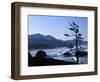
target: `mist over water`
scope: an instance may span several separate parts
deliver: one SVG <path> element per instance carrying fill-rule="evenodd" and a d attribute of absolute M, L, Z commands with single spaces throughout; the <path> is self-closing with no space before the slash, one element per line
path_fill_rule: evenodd
<path fill-rule="evenodd" d="M 75 48 L 71 49 L 73 50 L 71 52 L 70 49 L 66 47 L 59 47 L 61 48 L 47 49 L 33 49 L 28 51 L 31 53 L 32 57 L 35 57 L 36 53 L 40 50 L 41 50 L 45 51 L 48 56 L 48 57 L 60 60 L 67 61 L 76 62 L 75 52 Z M 88 62 L 88 57 L 86 56 L 82 56 L 84 57 L 79 57 L 79 63 L 82 64 L 87 64 Z M 66 56 L 62 55 L 66 52 L 69 52 L 73 55 L 69 56 Z"/>

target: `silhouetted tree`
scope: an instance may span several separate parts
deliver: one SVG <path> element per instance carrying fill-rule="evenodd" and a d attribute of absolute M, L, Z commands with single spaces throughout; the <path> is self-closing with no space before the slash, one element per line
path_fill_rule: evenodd
<path fill-rule="evenodd" d="M 45 51 L 39 50 L 36 55 L 35 57 L 39 59 L 41 59 L 47 57 L 47 55 Z"/>
<path fill-rule="evenodd" d="M 78 41 L 83 39 L 82 36 L 81 32 L 80 34 L 79 31 L 79 26 L 74 22 L 70 23 L 69 22 L 70 27 L 69 30 L 70 30 L 75 33 L 73 35 L 65 34 L 63 35 L 68 36 L 75 36 L 75 42 L 76 50 L 75 54 L 77 61 L 77 63 L 79 63 L 79 59 L 78 46 L 78 44 L 79 46 Z"/>

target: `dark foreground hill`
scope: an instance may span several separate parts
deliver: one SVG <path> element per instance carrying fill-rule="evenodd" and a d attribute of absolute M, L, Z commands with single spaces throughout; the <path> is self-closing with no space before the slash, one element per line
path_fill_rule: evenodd
<path fill-rule="evenodd" d="M 61 60 L 54 59 L 52 58 L 48 58 L 47 54 L 43 51 L 38 51 L 35 57 L 32 57 L 30 53 L 28 53 L 28 66 L 42 66 L 55 65 L 65 65 L 78 64 L 74 62 L 69 62 Z"/>

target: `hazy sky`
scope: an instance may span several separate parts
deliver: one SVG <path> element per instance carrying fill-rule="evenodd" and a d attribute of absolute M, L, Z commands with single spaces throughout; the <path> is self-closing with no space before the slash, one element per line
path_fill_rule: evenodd
<path fill-rule="evenodd" d="M 63 16 L 43 16 L 35 15 L 31 15 L 29 16 L 28 17 L 28 21 L 29 35 L 39 33 L 45 35 L 50 35 L 58 39 L 67 40 L 67 39 L 71 39 L 74 37 L 68 38 L 70 37 L 65 37 L 64 34 L 66 34 L 66 33 L 71 35 L 74 33 L 68 29 L 70 27 L 69 23 L 74 22 L 79 25 L 79 28 L 80 32 L 83 36 L 84 40 L 87 40 L 88 23 L 88 18 L 86 17 L 77 17 Z"/>

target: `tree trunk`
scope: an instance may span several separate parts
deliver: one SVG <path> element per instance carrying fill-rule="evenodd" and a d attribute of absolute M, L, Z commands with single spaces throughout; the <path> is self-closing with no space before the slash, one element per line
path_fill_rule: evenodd
<path fill-rule="evenodd" d="M 78 44 L 77 33 L 75 33 L 76 39 L 76 51 L 75 55 L 77 60 L 77 63 L 79 63 L 78 52 Z"/>

